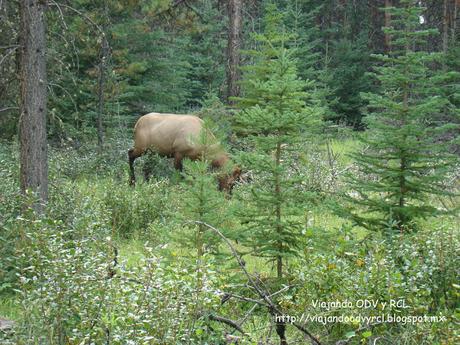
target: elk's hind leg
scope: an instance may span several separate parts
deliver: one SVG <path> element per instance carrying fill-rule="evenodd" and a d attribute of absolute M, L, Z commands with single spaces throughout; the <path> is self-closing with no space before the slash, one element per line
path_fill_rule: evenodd
<path fill-rule="evenodd" d="M 134 148 L 132 148 L 128 150 L 129 163 L 130 173 L 130 185 L 133 186 L 135 185 L 135 180 L 134 163 L 135 159 L 141 156 L 142 154 L 143 153 L 139 151 Z"/>

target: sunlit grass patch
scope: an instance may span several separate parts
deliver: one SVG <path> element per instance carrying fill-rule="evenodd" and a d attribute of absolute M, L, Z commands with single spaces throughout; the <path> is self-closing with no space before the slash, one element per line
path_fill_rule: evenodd
<path fill-rule="evenodd" d="M 16 295 L 8 294 L 6 295 L 0 295 L 0 318 L 2 318 L 14 320 L 19 320 L 21 316 L 20 311 L 20 306 Z"/>
<path fill-rule="evenodd" d="M 144 241 L 138 240 L 123 240 L 117 242 L 116 245 L 118 249 L 118 253 L 120 261 L 125 261 L 128 266 L 131 267 L 138 266 L 143 258 L 145 258 L 145 246 L 149 244 Z"/>
<path fill-rule="evenodd" d="M 336 154 L 339 162 L 343 164 L 351 164 L 352 162 L 350 155 L 351 154 L 358 151 L 362 146 L 361 142 L 360 142 L 355 138 L 346 138 L 344 139 L 333 139 L 329 141 L 329 146 L 331 154 Z M 324 147 L 327 151 L 327 146 L 325 143 Z"/>

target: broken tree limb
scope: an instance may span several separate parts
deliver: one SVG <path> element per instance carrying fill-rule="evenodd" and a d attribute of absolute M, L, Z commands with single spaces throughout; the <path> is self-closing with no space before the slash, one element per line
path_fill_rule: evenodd
<path fill-rule="evenodd" d="M 244 331 L 237 322 L 230 319 L 219 316 L 213 314 L 209 314 L 209 319 L 215 321 L 223 323 L 230 326 L 231 327 L 238 331 L 242 334 L 246 336 L 247 336 L 247 333 L 245 332 Z"/>
<path fill-rule="evenodd" d="M 272 301 L 269 296 L 256 282 L 252 276 L 247 270 L 244 260 L 240 256 L 230 241 L 223 235 L 221 231 L 211 225 L 201 221 L 194 221 L 193 223 L 197 224 L 202 225 L 213 231 L 221 237 L 230 249 L 233 255 L 237 261 L 242 270 L 247 277 L 251 286 L 252 286 L 257 293 L 267 305 L 267 309 L 272 317 L 281 316 L 284 314 Z M 303 326 L 297 322 L 293 322 L 292 325 L 304 334 L 310 339 L 313 344 L 318 345 L 322 345 L 320 341 Z M 279 325 L 283 327 L 283 324 Z"/>

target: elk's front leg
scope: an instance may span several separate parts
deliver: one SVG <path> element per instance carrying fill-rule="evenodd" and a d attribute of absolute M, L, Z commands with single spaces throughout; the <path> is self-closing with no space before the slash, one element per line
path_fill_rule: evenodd
<path fill-rule="evenodd" d="M 183 170 L 183 165 L 182 163 L 183 159 L 183 155 L 179 153 L 176 152 L 174 155 L 174 166 L 176 170 L 181 171 Z"/>

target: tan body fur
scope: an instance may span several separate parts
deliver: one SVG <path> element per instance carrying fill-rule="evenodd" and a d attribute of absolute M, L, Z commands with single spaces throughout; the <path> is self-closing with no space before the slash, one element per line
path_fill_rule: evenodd
<path fill-rule="evenodd" d="M 182 159 L 187 158 L 194 160 L 201 159 L 205 156 L 211 161 L 211 165 L 216 168 L 222 168 L 229 160 L 227 153 L 220 147 L 212 133 L 206 132 L 206 141 L 210 145 L 202 145 L 202 139 L 203 121 L 198 117 L 191 115 L 149 113 L 139 118 L 134 129 L 134 147 L 128 151 L 131 177 L 131 184 L 135 183 L 134 169 L 133 166 L 134 160 L 142 155 L 148 150 L 152 150 L 162 156 L 173 157 L 176 169 L 182 170 Z M 224 179 L 220 179 L 220 185 L 221 189 L 226 189 L 225 184 L 228 184 L 228 177 Z M 237 167 L 232 175 L 233 176 L 239 175 L 240 171 Z"/>

